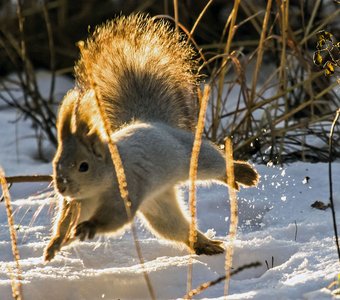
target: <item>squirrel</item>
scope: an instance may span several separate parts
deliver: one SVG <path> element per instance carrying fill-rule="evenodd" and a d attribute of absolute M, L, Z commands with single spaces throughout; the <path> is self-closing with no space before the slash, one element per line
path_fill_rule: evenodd
<path fill-rule="evenodd" d="M 197 61 L 194 57 L 195 52 L 185 39 L 174 31 L 167 22 L 155 19 L 141 14 L 127 16 L 121 16 L 96 28 L 84 45 L 91 68 L 91 74 L 101 94 L 101 99 L 113 133 L 110 139 L 117 145 L 124 168 L 131 202 L 130 208 L 132 217 L 138 213 L 156 236 L 190 247 L 189 236 L 189 219 L 176 189 L 176 185 L 189 179 L 190 160 L 194 139 L 193 132 L 196 120 L 195 89 L 199 80 L 194 72 L 197 67 Z M 54 231 L 51 239 L 44 251 L 44 261 L 49 261 L 65 246 L 76 240 L 91 239 L 98 234 L 115 233 L 129 224 L 129 219 L 120 193 L 114 166 L 112 162 L 100 113 L 96 104 L 96 96 L 87 77 L 84 58 L 82 54 L 75 67 L 76 86 L 65 95 L 59 110 L 57 121 L 58 146 L 53 162 L 53 175 L 56 194 L 60 199 L 57 217 L 54 221 Z M 226 183 L 226 164 L 224 155 L 216 145 L 203 138 L 199 154 L 197 180 L 217 180 Z M 246 161 L 234 161 L 234 168 L 236 185 L 248 187 L 257 185 L 259 176 L 255 169 Z M 197 229 L 197 238 L 192 250 L 197 254 L 213 255 L 224 252 L 222 241 L 212 240 Z M 75 204 L 79 205 L 78 214 L 71 206 Z"/>

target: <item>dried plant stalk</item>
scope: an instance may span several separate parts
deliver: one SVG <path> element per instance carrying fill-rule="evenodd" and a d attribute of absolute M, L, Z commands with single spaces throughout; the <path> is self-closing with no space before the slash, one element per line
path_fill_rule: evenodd
<path fill-rule="evenodd" d="M 53 180 L 53 179 L 52 175 L 20 175 L 16 176 L 9 176 L 5 177 L 7 183 L 15 183 L 32 182 L 52 182 Z"/>
<path fill-rule="evenodd" d="M 186 295 L 182 298 L 186 299 L 191 298 L 194 296 L 199 294 L 205 290 L 225 280 L 226 280 L 226 275 L 224 275 L 214 280 L 206 282 L 200 285 L 196 288 L 192 290 Z M 261 266 L 261 263 L 259 262 L 255 262 L 253 263 L 247 264 L 242 266 L 231 272 L 230 271 L 230 276 L 232 276 L 246 269 Z"/>
<path fill-rule="evenodd" d="M 212 4 L 213 0 L 209 0 L 209 1 L 205 6 L 198 17 L 197 18 L 191 30 L 190 31 L 189 36 L 188 40 L 189 39 L 193 36 L 194 32 L 200 21 L 204 15 L 210 5 Z"/>
<path fill-rule="evenodd" d="M 189 233 L 189 245 L 192 253 L 194 253 L 194 245 L 197 239 L 197 235 L 196 204 L 196 185 L 195 183 L 197 178 L 198 162 L 199 154 L 202 141 L 202 136 L 204 128 L 205 122 L 205 117 L 209 98 L 210 92 L 210 88 L 209 84 L 204 86 L 203 97 L 199 91 L 200 109 L 193 147 L 192 152 L 190 163 L 189 178 L 190 178 L 189 195 L 189 203 L 191 219 Z M 192 288 L 192 255 L 189 258 L 189 263 L 187 281 L 187 291 L 189 292 Z"/>
<path fill-rule="evenodd" d="M 20 263 L 19 262 L 20 258 L 19 251 L 17 245 L 17 238 L 16 231 L 14 227 L 13 213 L 11 205 L 11 200 L 10 195 L 5 177 L 5 174 L 2 168 L 0 166 L 0 180 L 4 198 L 5 202 L 8 222 L 9 226 L 11 242 L 13 256 L 15 260 L 16 264 L 15 276 L 13 276 L 13 273 L 10 274 L 11 278 L 12 294 L 13 298 L 17 300 L 22 300 L 22 293 L 21 280 L 22 280 Z"/>
<path fill-rule="evenodd" d="M 107 138 L 108 144 L 109 149 L 111 157 L 116 173 L 119 188 L 121 196 L 124 202 L 125 207 L 128 219 L 131 225 L 131 232 L 132 232 L 137 254 L 139 258 L 143 271 L 143 273 L 148 289 L 151 299 L 156 299 L 154 291 L 149 277 L 145 269 L 143 256 L 142 255 L 140 246 L 137 237 L 137 232 L 133 220 L 130 207 L 131 207 L 131 201 L 129 198 L 128 187 L 124 169 L 123 165 L 117 146 L 113 142 L 111 138 L 112 133 L 113 133 L 109 122 L 107 116 L 106 112 L 102 104 L 102 99 L 100 91 L 97 86 L 92 76 L 91 66 L 89 63 L 88 54 L 83 42 L 79 42 L 78 44 L 81 53 L 84 59 L 85 68 L 89 81 L 90 85 L 94 92 L 97 106 L 99 110 L 104 127 Z"/>
<path fill-rule="evenodd" d="M 229 58 L 232 40 L 235 33 L 235 27 L 238 10 L 241 0 L 234 0 L 234 4 L 233 9 L 229 17 L 230 19 L 229 31 L 227 40 L 226 45 L 224 51 L 224 57 L 221 64 L 222 68 L 219 76 L 218 85 L 218 91 L 216 107 L 215 112 L 216 110 L 216 114 L 213 120 L 213 126 L 212 139 L 215 141 L 217 137 L 217 130 L 219 126 L 220 122 L 219 114 L 222 108 L 222 95 L 227 67 L 227 62 Z"/>
<path fill-rule="evenodd" d="M 53 101 L 53 97 L 55 89 L 56 77 L 56 68 L 55 49 L 53 35 L 53 31 L 50 18 L 46 1 L 43 1 L 42 8 L 43 13 L 46 25 L 47 34 L 48 38 L 49 51 L 50 59 L 50 69 L 52 74 L 51 75 L 51 84 L 49 94 L 49 101 L 52 105 Z"/>
<path fill-rule="evenodd" d="M 250 100 L 251 102 L 251 107 L 252 105 L 253 100 L 254 102 L 256 90 L 259 72 L 262 64 L 264 49 L 264 44 L 266 37 L 266 33 L 271 11 L 272 0 L 268 0 L 267 5 L 266 11 L 263 22 L 258 48 L 256 64 L 253 75 L 252 83 Z"/>
<path fill-rule="evenodd" d="M 235 187 L 236 187 L 234 173 L 233 151 L 232 142 L 231 138 L 228 137 L 225 142 L 226 162 L 227 181 L 229 194 L 230 204 L 230 220 L 229 237 L 230 241 L 227 247 L 225 263 L 226 280 L 225 283 L 224 296 L 228 295 L 229 283 L 230 282 L 233 253 L 233 246 L 234 240 L 236 236 L 238 223 L 238 212 L 237 193 Z"/>
<path fill-rule="evenodd" d="M 329 162 L 328 166 L 329 168 L 328 172 L 329 178 L 329 185 L 330 195 L 329 197 L 331 205 L 332 216 L 334 233 L 335 237 L 335 242 L 337 250 L 339 262 L 340 262 L 340 248 L 338 235 L 337 228 L 336 216 L 334 204 L 333 193 L 332 169 L 332 154 L 333 140 L 334 128 L 340 116 L 340 108 L 338 108 L 334 120 L 333 120 L 330 132 L 329 141 Z"/>
<path fill-rule="evenodd" d="M 280 71 L 279 76 L 279 80 L 282 84 L 281 87 L 282 91 L 286 91 L 288 85 L 287 70 L 287 40 L 288 36 L 287 34 L 289 27 L 289 0 L 286 0 L 281 2 L 280 6 L 281 26 L 282 47 L 281 54 Z M 283 153 L 285 140 L 285 133 L 281 138 L 280 145 L 279 157 L 280 157 L 279 161 L 281 161 L 281 154 Z M 287 92 L 284 96 L 285 109 L 284 107 L 286 115 L 289 111 L 288 100 L 288 96 Z M 284 126 L 286 130 L 288 126 L 288 119 L 284 119 Z M 310 106 L 313 108 L 313 105 Z"/>
<path fill-rule="evenodd" d="M 179 19 L 178 4 L 178 0 L 173 0 L 174 13 L 175 23 L 175 30 L 177 35 L 179 35 Z"/>
<path fill-rule="evenodd" d="M 9 176 L 5 177 L 5 181 L 9 184 L 8 189 L 10 189 L 11 185 L 14 183 L 33 182 L 52 182 L 53 178 L 52 179 L 52 175 L 21 175 L 17 176 Z M 0 197 L 0 201 L 1 203 L 4 199 L 4 197 L 2 194 Z"/>

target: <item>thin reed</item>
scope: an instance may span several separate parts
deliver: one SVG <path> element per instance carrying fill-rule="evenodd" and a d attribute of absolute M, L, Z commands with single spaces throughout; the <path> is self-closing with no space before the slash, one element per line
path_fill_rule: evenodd
<path fill-rule="evenodd" d="M 112 130 L 110 124 L 108 120 L 107 115 L 102 103 L 102 99 L 100 90 L 97 87 L 92 75 L 92 67 L 89 62 L 87 50 L 84 47 L 84 43 L 79 41 L 78 45 L 84 60 L 85 69 L 90 85 L 94 92 L 96 101 L 101 117 L 104 127 L 107 139 L 112 161 L 115 169 L 119 187 L 120 193 L 123 200 L 128 219 L 131 226 L 131 232 L 132 232 L 136 250 L 141 266 L 143 270 L 143 274 L 146 282 L 151 299 L 156 299 L 155 293 L 151 283 L 150 279 L 146 270 L 145 269 L 144 261 L 141 250 L 137 235 L 137 231 L 135 226 L 131 212 L 131 200 L 129 199 L 128 186 L 122 161 L 117 147 L 115 143 L 111 140 Z"/>
<path fill-rule="evenodd" d="M 340 116 L 340 107 L 337 111 L 333 121 L 332 126 L 330 131 L 329 142 L 329 175 L 329 186 L 330 194 L 329 198 L 331 206 L 332 216 L 333 225 L 335 240 L 335 242 L 337 250 L 339 262 L 340 262 L 340 247 L 338 233 L 337 226 L 335 209 L 334 204 L 333 191 L 332 170 L 332 157 L 333 137 L 335 124 L 336 124 Z"/>
<path fill-rule="evenodd" d="M 226 254 L 225 265 L 226 278 L 224 292 L 224 296 L 228 295 L 231 272 L 234 249 L 234 241 L 236 237 L 238 222 L 238 207 L 236 187 L 234 172 L 234 165 L 233 152 L 232 141 L 230 137 L 228 137 L 225 142 L 226 164 L 227 181 L 229 194 L 230 208 L 230 223 L 228 239 L 229 238 Z"/>
<path fill-rule="evenodd" d="M 226 275 L 223 275 L 214 280 L 213 280 L 203 283 L 194 289 L 193 289 L 183 297 L 186 299 L 192 298 L 192 297 L 201 293 L 207 289 L 227 279 Z M 230 277 L 239 273 L 247 269 L 261 266 L 261 263 L 259 262 L 255 262 L 253 263 L 247 264 L 240 267 L 230 272 Z"/>
<path fill-rule="evenodd" d="M 216 106 L 216 111 L 217 113 L 221 110 L 223 105 L 222 100 L 222 95 L 224 88 L 226 72 L 227 72 L 227 63 L 229 59 L 230 51 L 232 42 L 235 32 L 235 27 L 238 10 L 240 4 L 240 0 L 234 0 L 234 6 L 227 20 L 225 28 L 229 27 L 229 31 L 226 43 L 223 54 L 224 56 L 222 60 L 220 73 L 218 80 L 218 90 Z M 221 121 L 221 120 L 215 112 L 215 117 L 213 118 L 212 135 L 212 139 L 216 141 L 218 132 L 217 130 Z"/>
<path fill-rule="evenodd" d="M 175 23 L 176 29 L 176 34 L 180 33 L 179 32 L 179 19 L 178 12 L 179 14 L 178 7 L 178 0 L 173 0 L 174 14 Z"/>
<path fill-rule="evenodd" d="M 190 224 L 189 235 L 189 245 L 192 253 L 194 253 L 194 245 L 197 239 L 197 224 L 196 201 L 196 183 L 198 167 L 199 154 L 202 141 L 202 136 L 204 128 L 205 122 L 205 118 L 209 97 L 210 93 L 210 89 L 209 85 L 204 85 L 203 96 L 199 91 L 200 107 L 199 115 L 197 125 L 190 162 L 189 178 L 190 182 L 189 189 L 189 204 L 191 220 Z M 187 293 L 192 289 L 192 273 L 193 269 L 192 264 L 192 257 L 190 254 L 189 259 L 187 282 Z"/>
<path fill-rule="evenodd" d="M 14 227 L 13 213 L 11 205 L 11 199 L 6 180 L 4 171 L 0 166 L 0 180 L 6 207 L 7 217 L 9 228 L 11 241 L 12 253 L 16 264 L 15 266 L 14 273 L 11 267 L 10 274 L 11 283 L 12 291 L 12 295 L 14 299 L 19 300 L 23 299 L 22 295 L 22 291 L 21 280 L 22 280 L 21 269 L 19 261 L 20 261 L 20 257 L 18 248 L 17 243 L 17 236 L 16 231 Z"/>
<path fill-rule="evenodd" d="M 272 0 L 268 0 L 262 27 L 261 34 L 258 47 L 256 63 L 253 75 L 253 77 L 251 89 L 250 101 L 252 102 L 252 101 L 255 97 L 256 90 L 258 81 L 259 71 L 262 64 L 263 58 L 264 49 L 264 45 L 266 37 L 268 24 L 269 21 L 272 4 Z M 251 102 L 250 107 L 253 106 Z"/>

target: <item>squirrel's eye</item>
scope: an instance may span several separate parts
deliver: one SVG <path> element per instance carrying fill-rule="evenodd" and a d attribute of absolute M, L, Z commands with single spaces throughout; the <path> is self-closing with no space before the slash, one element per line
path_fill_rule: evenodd
<path fill-rule="evenodd" d="M 89 168 L 89 164 L 86 162 L 82 162 L 79 166 L 79 172 L 87 172 Z"/>

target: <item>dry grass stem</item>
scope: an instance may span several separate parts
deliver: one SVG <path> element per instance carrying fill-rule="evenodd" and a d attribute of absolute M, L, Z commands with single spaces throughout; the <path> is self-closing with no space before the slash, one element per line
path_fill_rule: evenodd
<path fill-rule="evenodd" d="M 196 295 L 200 294 L 201 293 L 205 290 L 225 280 L 226 280 L 226 275 L 224 275 L 214 280 L 210 281 L 204 283 L 192 290 L 186 295 L 182 298 L 186 299 L 189 299 Z M 235 270 L 230 272 L 230 276 L 232 276 L 246 269 L 261 266 L 261 263 L 259 262 L 255 262 L 253 263 L 247 264 L 240 267 Z"/>
<path fill-rule="evenodd" d="M 217 126 L 218 128 L 220 121 L 220 117 L 219 119 L 218 115 L 222 107 L 222 94 L 224 86 L 227 67 L 227 62 L 229 58 L 232 40 L 234 36 L 236 28 L 235 26 L 237 17 L 240 0 L 234 0 L 234 6 L 230 15 L 229 33 L 224 51 L 225 56 L 222 60 L 221 64 L 222 68 L 219 76 L 218 87 L 218 91 L 216 107 L 216 112 L 215 116 L 213 119 L 214 126 L 213 124 L 212 140 L 216 140 L 217 134 Z"/>
<path fill-rule="evenodd" d="M 227 247 L 225 263 L 226 280 L 225 283 L 224 295 L 227 296 L 228 294 L 229 285 L 231 274 L 232 263 L 233 255 L 233 244 L 236 237 L 238 222 L 238 210 L 237 195 L 235 187 L 236 187 L 234 172 L 233 151 L 232 142 L 231 138 L 228 137 L 225 142 L 226 162 L 227 181 L 229 193 L 230 205 L 230 222 L 229 233 L 228 238 L 229 236 L 229 242 Z"/>
<path fill-rule="evenodd" d="M 317 14 L 318 9 L 320 8 L 321 0 L 316 0 L 313 6 L 313 9 L 310 17 L 308 23 L 304 32 L 304 37 L 308 36 L 314 23 L 315 18 Z"/>
<path fill-rule="evenodd" d="M 280 66 L 279 81 L 281 84 L 281 90 L 286 91 L 288 85 L 287 78 L 287 59 L 286 61 L 287 55 L 287 44 L 289 25 L 288 21 L 289 15 L 289 0 L 281 1 L 280 9 L 281 29 L 282 48 L 281 51 L 281 59 Z M 286 115 L 289 111 L 288 100 L 288 95 L 289 94 L 285 93 L 284 98 L 284 112 Z M 284 149 L 285 136 L 282 136 L 280 142 L 279 161 L 281 161 L 281 155 Z M 284 122 L 285 130 L 288 126 L 288 119 L 285 119 Z"/>
<path fill-rule="evenodd" d="M 197 226 L 196 199 L 196 184 L 198 165 L 199 154 L 202 141 L 202 136 L 204 128 L 205 122 L 205 117 L 209 98 L 210 94 L 210 88 L 209 84 L 204 86 L 203 97 L 199 91 L 200 105 L 200 109 L 192 152 L 190 163 L 189 177 L 190 181 L 189 192 L 189 204 L 191 220 L 190 224 L 189 235 L 189 245 L 192 253 L 194 253 L 194 245 L 197 239 Z M 192 257 L 190 254 L 189 261 L 187 281 L 187 291 L 189 292 L 192 288 Z"/>
<path fill-rule="evenodd" d="M 49 101 L 52 105 L 53 101 L 53 97 L 55 88 L 56 77 L 56 74 L 55 49 L 53 37 L 53 32 L 51 23 L 48 10 L 46 1 L 44 0 L 42 4 L 42 8 L 45 21 L 48 38 L 49 51 L 50 57 L 50 69 L 52 74 L 51 75 L 51 84 L 49 94 Z"/>
<path fill-rule="evenodd" d="M 197 18 L 191 30 L 190 29 L 189 38 L 190 40 L 190 38 L 194 33 L 194 32 L 200 21 L 211 4 L 212 4 L 213 0 L 210 0 L 205 6 L 198 17 Z"/>
<path fill-rule="evenodd" d="M 257 16 L 258 14 L 262 14 L 263 12 L 262 10 L 258 10 L 258 7 L 253 7 L 252 3 L 250 2 L 241 1 L 240 4 L 240 6 L 244 13 L 249 17 L 244 20 L 250 19 L 249 20 L 254 28 L 258 34 L 261 34 L 261 27 L 258 18 L 254 18 L 251 16 Z M 243 23 L 239 23 L 239 25 L 241 24 Z"/>
<path fill-rule="evenodd" d="M 104 127 L 107 138 L 109 150 L 110 152 L 112 161 L 115 169 L 121 196 L 124 202 L 125 207 L 128 219 L 131 225 L 131 231 L 133 235 L 136 251 L 140 261 L 143 270 L 143 274 L 147 285 L 150 296 L 152 299 L 156 299 L 155 295 L 150 279 L 146 270 L 145 269 L 144 260 L 141 251 L 140 245 L 137 236 L 137 232 L 130 209 L 131 205 L 131 201 L 129 198 L 128 187 L 124 169 L 122 161 L 116 144 L 114 144 L 111 138 L 112 132 L 110 124 L 107 117 L 106 112 L 104 108 L 102 103 L 102 99 L 100 91 L 97 87 L 92 75 L 92 67 L 89 63 L 88 54 L 86 49 L 84 49 L 84 43 L 80 42 L 78 44 L 81 53 L 83 57 L 86 71 L 89 81 L 90 85 L 94 92 L 96 101 L 101 117 Z"/>
<path fill-rule="evenodd" d="M 26 52 L 26 45 L 24 37 L 24 18 L 22 14 L 22 4 L 21 0 L 17 0 L 17 4 L 16 9 L 18 21 L 20 36 L 20 51 L 23 62 L 27 62 L 26 57 L 27 57 Z M 26 76 L 27 75 L 29 74 L 25 72 Z M 28 83 L 28 80 L 27 81 Z"/>
<path fill-rule="evenodd" d="M 8 190 L 10 188 L 13 183 L 35 182 L 50 182 L 50 184 L 53 180 L 53 179 L 52 175 L 24 175 L 20 176 L 11 176 L 5 177 L 6 182 L 9 184 Z M 0 202 L 2 202 L 4 198 L 3 195 L 0 198 Z"/>
<path fill-rule="evenodd" d="M 11 277 L 12 295 L 14 299 L 19 300 L 23 299 L 22 296 L 22 292 L 21 281 L 22 279 L 20 263 L 19 264 L 20 258 L 19 251 L 17 245 L 17 237 L 16 230 L 14 227 L 13 213 L 11 205 L 11 200 L 10 195 L 5 177 L 5 174 L 2 168 L 0 166 L 0 180 L 4 198 L 5 202 L 8 222 L 9 226 L 11 242 L 13 256 L 16 264 L 15 275 L 11 271 L 10 275 Z"/>
<path fill-rule="evenodd" d="M 19 175 L 17 176 L 6 176 L 5 180 L 6 178 L 7 183 L 16 183 L 33 182 L 52 182 L 53 178 L 52 175 Z"/>
<path fill-rule="evenodd" d="M 250 106 L 252 106 L 252 103 L 255 97 L 256 90 L 258 78 L 258 76 L 262 62 L 263 58 L 264 48 L 264 42 L 265 42 L 268 23 L 270 16 L 271 10 L 272 0 L 268 0 L 265 14 L 262 27 L 261 34 L 258 46 L 257 57 L 256 64 L 253 75 L 252 83 L 251 94 L 250 98 L 251 102 Z"/>
<path fill-rule="evenodd" d="M 335 239 L 337 250 L 339 261 L 340 263 L 340 250 L 338 234 L 337 229 L 336 217 L 334 204 L 333 193 L 332 171 L 332 153 L 334 128 L 340 116 L 340 108 L 338 108 L 337 112 L 332 124 L 329 139 L 329 177 L 330 199 L 332 215 L 333 224 Z"/>
<path fill-rule="evenodd" d="M 179 17 L 178 4 L 178 0 L 173 0 L 174 13 L 175 25 L 176 27 L 175 28 L 177 36 L 179 33 Z"/>
<path fill-rule="evenodd" d="M 317 32 L 326 27 L 327 27 L 327 24 L 331 23 L 334 19 L 339 18 L 340 13 L 340 9 L 336 9 L 334 12 L 328 15 L 327 16 L 327 17 L 323 19 L 323 21 L 318 23 L 318 26 L 314 27 L 313 31 L 311 32 L 303 38 L 301 40 L 298 44 L 302 45 L 312 38 L 312 37 L 316 35 Z"/>

